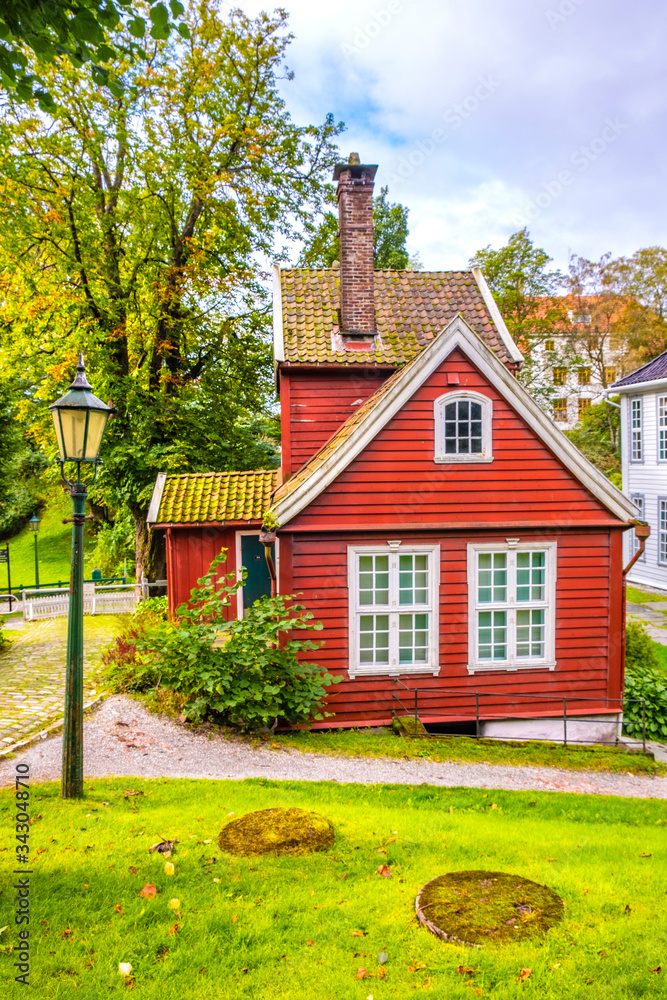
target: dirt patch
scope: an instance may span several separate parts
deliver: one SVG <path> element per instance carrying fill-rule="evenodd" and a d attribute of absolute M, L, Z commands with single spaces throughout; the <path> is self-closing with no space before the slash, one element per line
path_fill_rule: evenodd
<path fill-rule="evenodd" d="M 296 808 L 275 808 L 253 812 L 234 820 L 225 826 L 218 837 L 218 845 L 222 851 L 237 855 L 247 856 L 269 854 L 298 854 L 324 850 L 333 844 L 335 835 L 333 827 L 329 820 L 317 813 Z"/>
<path fill-rule="evenodd" d="M 416 910 L 420 923 L 441 938 L 455 943 L 479 946 L 493 942 L 519 941 L 541 936 L 562 919 L 564 911 L 563 901 L 548 887 L 516 875 L 500 872 L 476 871 L 463 871 L 450 873 L 436 878 L 425 884 L 417 895 Z"/>

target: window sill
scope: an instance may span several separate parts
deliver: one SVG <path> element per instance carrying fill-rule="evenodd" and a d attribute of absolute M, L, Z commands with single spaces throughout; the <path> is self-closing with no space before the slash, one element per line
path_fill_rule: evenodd
<path fill-rule="evenodd" d="M 435 456 L 433 460 L 435 464 L 478 464 L 491 463 L 493 460 L 493 456 L 484 456 L 448 455 L 443 457 L 439 456 Z"/>
<path fill-rule="evenodd" d="M 469 674 L 495 672 L 507 673 L 528 670 L 545 670 L 554 671 L 556 667 L 556 661 L 551 662 L 541 662 L 485 665 L 477 664 L 468 664 L 467 669 Z"/>
<path fill-rule="evenodd" d="M 351 680 L 356 677 L 377 676 L 382 676 L 396 678 L 402 676 L 427 675 L 438 676 L 440 672 L 440 667 L 435 668 L 431 667 L 420 667 L 392 669 L 384 667 L 356 668 L 348 668 L 348 675 Z"/>

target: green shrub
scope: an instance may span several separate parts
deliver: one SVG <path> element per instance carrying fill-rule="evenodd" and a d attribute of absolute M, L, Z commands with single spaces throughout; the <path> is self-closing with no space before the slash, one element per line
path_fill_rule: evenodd
<path fill-rule="evenodd" d="M 166 595 L 159 597 L 150 597 L 138 603 L 132 615 L 133 622 L 142 627 L 168 620 L 168 599 Z"/>
<path fill-rule="evenodd" d="M 626 627 L 626 671 L 644 667 L 653 668 L 658 667 L 658 661 L 655 652 L 655 644 L 650 637 L 641 623 L 636 621 L 629 621 Z"/>
<path fill-rule="evenodd" d="M 316 664 L 298 661 L 298 653 L 319 648 L 322 643 L 289 637 L 293 631 L 319 631 L 322 627 L 303 606 L 291 604 L 290 597 L 261 598 L 245 611 L 244 619 L 227 622 L 225 611 L 242 582 L 216 575 L 218 565 L 224 560 L 224 550 L 191 593 L 191 607 L 183 604 L 170 622 L 155 615 L 151 620 L 134 621 L 130 629 L 116 640 L 106 657 L 109 679 L 118 690 L 139 691 L 167 689 L 187 698 L 184 715 L 197 723 L 208 717 L 246 729 L 258 729 L 279 717 L 293 724 L 322 718 L 321 705 L 329 685 L 339 681 Z"/>
<path fill-rule="evenodd" d="M 4 632 L 4 626 L 6 622 L 5 616 L 0 615 L 0 651 L 7 645 L 8 641 Z"/>

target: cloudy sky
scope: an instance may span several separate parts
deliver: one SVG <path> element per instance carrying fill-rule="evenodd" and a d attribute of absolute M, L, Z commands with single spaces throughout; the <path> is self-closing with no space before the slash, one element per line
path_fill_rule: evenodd
<path fill-rule="evenodd" d="M 342 152 L 359 151 L 363 161 L 380 164 L 377 183 L 389 185 L 390 197 L 410 208 L 410 249 L 419 253 L 426 268 L 459 268 L 482 245 L 502 246 L 511 233 L 527 224 L 533 239 L 550 253 L 559 267 L 566 266 L 569 250 L 597 260 L 606 250 L 621 256 L 648 245 L 667 245 L 664 142 L 667 101 L 667 5 L 661 0 L 433 0 L 340 0 L 326 5 L 308 0 L 284 0 L 295 37 L 288 58 L 296 78 L 284 88 L 291 114 L 299 121 L 319 121 L 329 111 L 348 125 L 341 142 Z M 241 5 L 249 14 L 268 5 L 248 0 Z"/>

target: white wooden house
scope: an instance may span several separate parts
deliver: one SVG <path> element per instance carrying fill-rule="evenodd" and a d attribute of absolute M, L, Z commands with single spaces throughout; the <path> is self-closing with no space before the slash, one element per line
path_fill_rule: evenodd
<path fill-rule="evenodd" d="M 651 531 L 645 551 L 628 574 L 628 582 L 667 591 L 667 350 L 652 361 L 614 383 L 610 388 L 610 394 L 621 394 L 621 427 L 623 491 L 636 505 L 639 517 L 650 525 Z M 628 532 L 624 540 L 626 563 L 634 553 L 639 543 Z"/>

